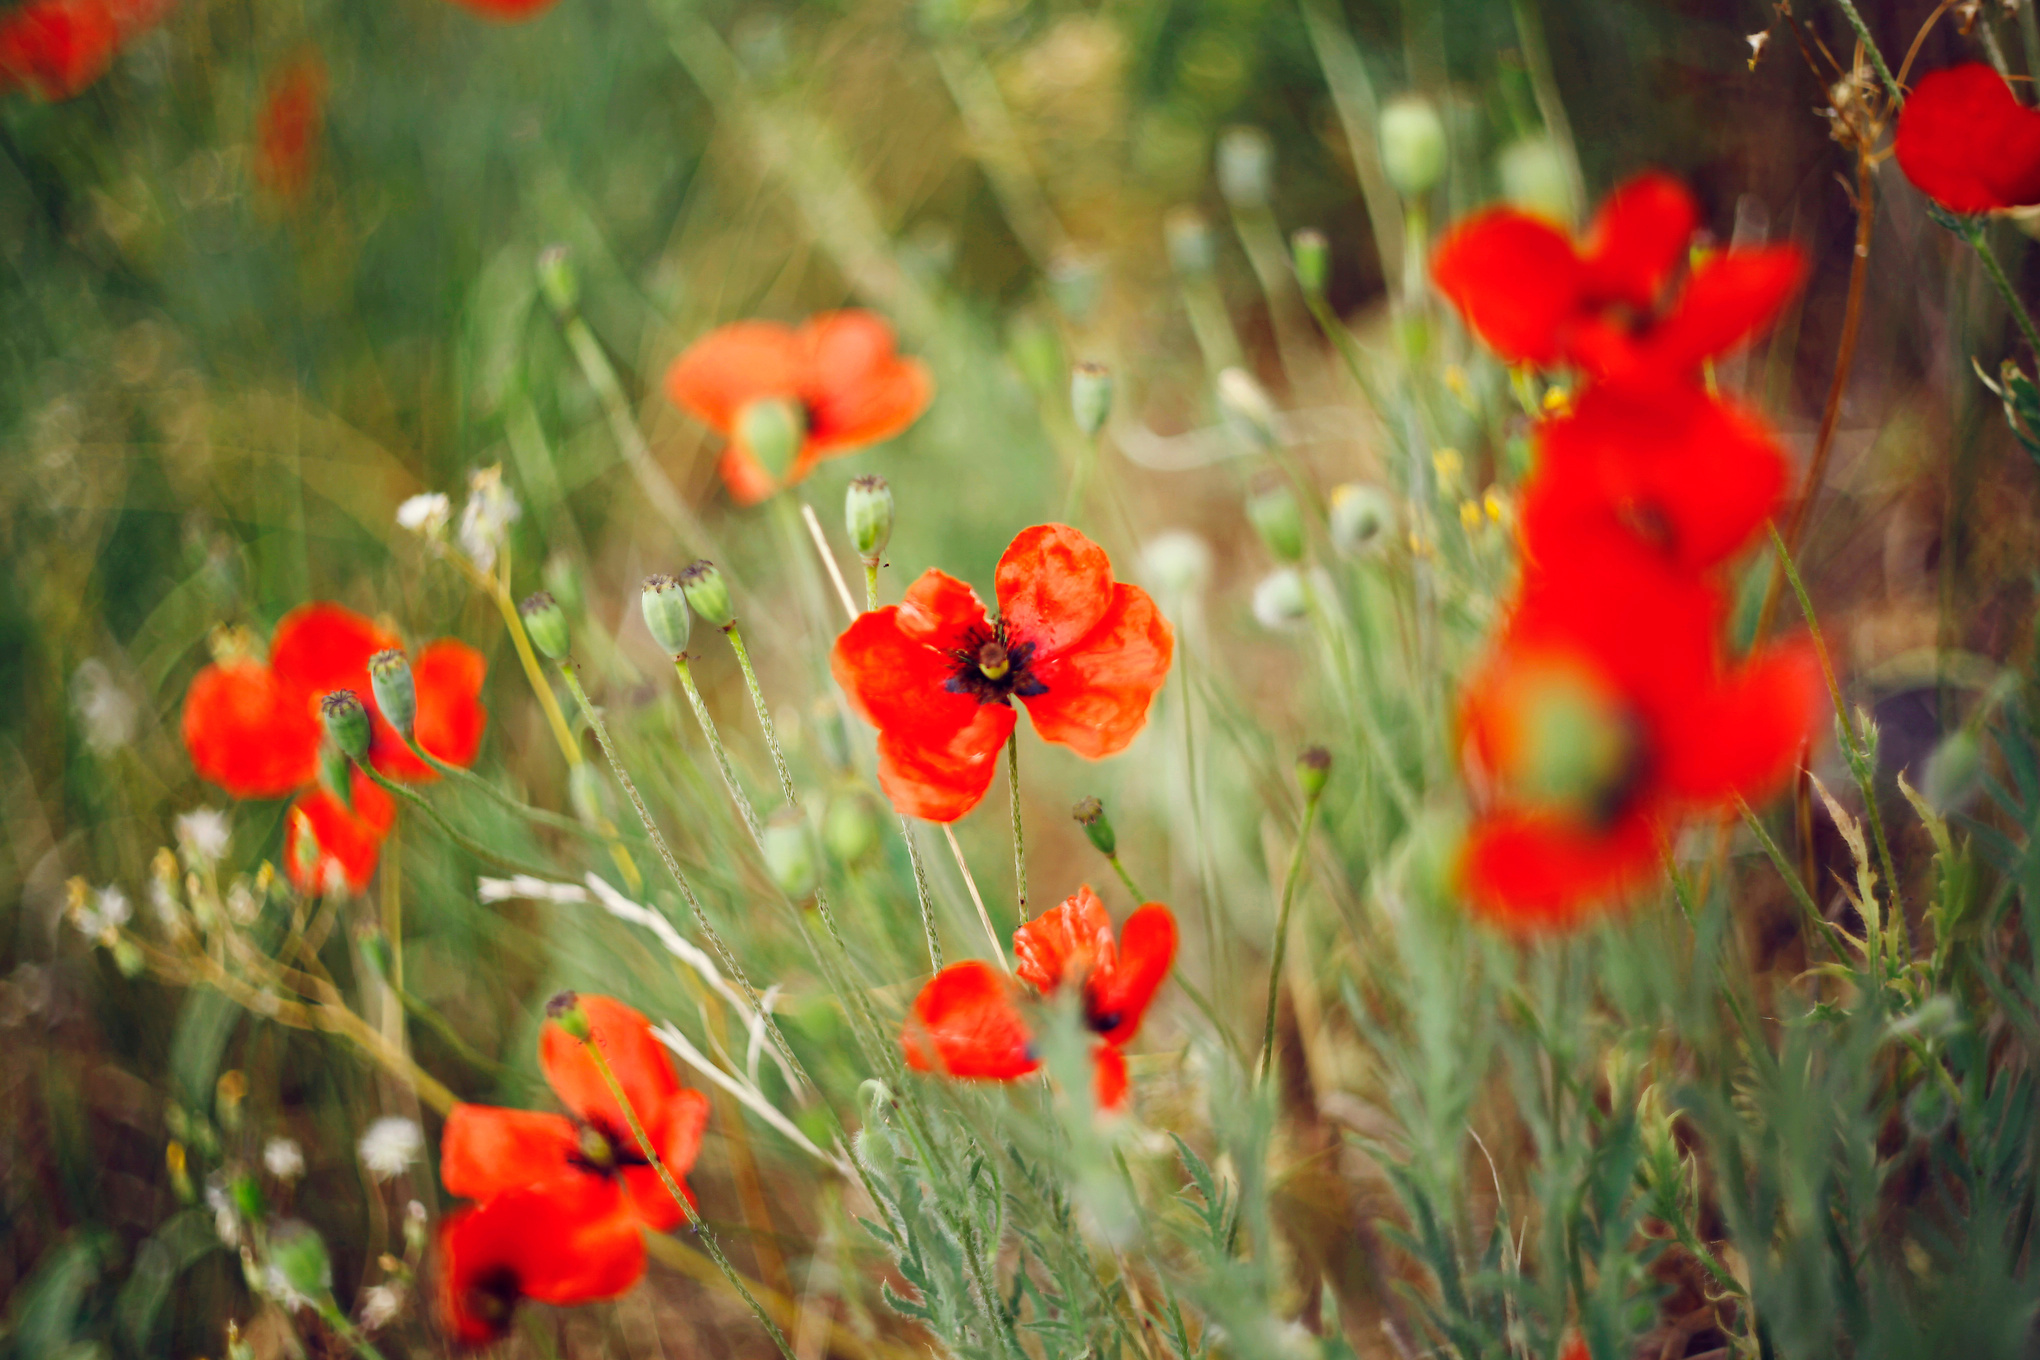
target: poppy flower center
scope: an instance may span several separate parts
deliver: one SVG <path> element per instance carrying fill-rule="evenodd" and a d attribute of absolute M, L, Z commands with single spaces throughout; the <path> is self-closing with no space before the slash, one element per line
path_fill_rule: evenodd
<path fill-rule="evenodd" d="M 579 1127 L 574 1148 L 568 1155 L 569 1163 L 585 1171 L 604 1176 L 614 1175 L 624 1167 L 650 1165 L 637 1149 L 634 1140 L 624 1140 L 602 1124 L 590 1122 Z"/>
<path fill-rule="evenodd" d="M 519 1281 L 515 1273 L 507 1267 L 501 1267 L 469 1281 L 465 1292 L 463 1313 L 482 1322 L 496 1336 L 507 1331 L 515 1306 L 522 1294 Z"/>
<path fill-rule="evenodd" d="M 987 627 L 975 627 L 966 635 L 963 645 L 948 652 L 956 667 L 944 688 L 950 692 L 976 695 L 981 704 L 1006 702 L 1011 695 L 1025 698 L 1047 693 L 1047 686 L 1029 672 L 1029 663 L 1037 649 L 1034 643 L 1008 638 L 1003 621 Z"/>

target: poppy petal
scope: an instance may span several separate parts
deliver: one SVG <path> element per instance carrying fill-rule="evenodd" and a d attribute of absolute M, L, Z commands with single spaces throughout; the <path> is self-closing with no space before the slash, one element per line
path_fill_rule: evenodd
<path fill-rule="evenodd" d="M 878 742 L 880 784 L 897 813 L 930 821 L 950 823 L 969 813 L 983 798 L 998 769 L 998 757 L 1017 721 L 1017 714 L 1008 703 L 980 704 L 968 723 L 950 733 L 883 731 Z"/>
<path fill-rule="evenodd" d="M 697 1090 L 683 1089 L 658 1108 L 640 1113 L 648 1136 L 666 1168 L 693 1204 L 694 1196 L 685 1179 L 697 1158 L 711 1107 L 706 1096 Z M 646 1165 L 629 1165 L 621 1172 L 637 1214 L 647 1227 L 659 1232 L 672 1231 L 686 1216 L 666 1187 L 656 1168 Z M 623 1150 L 630 1157 L 642 1155 L 633 1136 L 625 1132 Z"/>
<path fill-rule="evenodd" d="M 990 634 L 982 608 L 968 586 L 933 570 L 916 582 L 902 604 L 862 614 L 838 639 L 831 652 L 831 672 L 859 715 L 883 731 L 927 730 L 950 734 L 974 721 L 980 702 L 975 694 L 947 689 L 960 664 L 949 652 L 972 647 Z"/>
<path fill-rule="evenodd" d="M 643 1121 L 660 1111 L 684 1089 L 664 1046 L 653 1036 L 650 1021 L 637 1010 L 606 996 L 581 994 L 578 1002 L 590 1025 L 591 1041 L 599 1046 L 626 1097 Z M 618 1145 L 631 1146 L 629 1123 L 600 1072 L 579 1041 L 559 1025 L 547 1023 L 540 1032 L 539 1065 L 556 1094 L 576 1115 L 598 1125 Z"/>
<path fill-rule="evenodd" d="M 417 713 L 414 734 L 421 747 L 445 763 L 463 767 L 473 765 L 489 717 L 479 698 L 486 672 L 486 660 L 478 650 L 455 639 L 442 639 L 423 647 L 412 666 L 417 697 Z"/>
<path fill-rule="evenodd" d="M 507 1333 L 515 1303 L 522 1297 L 562 1306 L 619 1297 L 644 1274 L 647 1256 L 642 1233 L 618 1182 L 610 1178 L 574 1173 L 555 1181 L 510 1191 L 443 1219 L 438 1236 L 438 1298 L 441 1320 L 453 1337 L 466 1344 L 483 1344 Z"/>
<path fill-rule="evenodd" d="M 441 1136 L 440 1175 L 447 1192 L 463 1198 L 485 1200 L 509 1190 L 559 1178 L 572 1164 L 578 1146 L 575 1125 L 563 1115 L 462 1103 L 449 1110 Z"/>
<path fill-rule="evenodd" d="M 730 435 L 738 413 L 747 403 L 762 397 L 798 397 L 804 369 L 801 346 L 792 330 L 772 322 L 742 321 L 720 327 L 697 340 L 669 367 L 664 384 L 669 399 L 724 435 Z"/>
<path fill-rule="evenodd" d="M 552 7 L 558 0 L 454 0 L 461 6 L 486 19 L 501 23 L 522 22 L 536 17 Z"/>
<path fill-rule="evenodd" d="M 1033 646 L 1030 664 L 1037 666 L 1087 637 L 1099 624 L 1114 602 L 1114 585 L 1110 559 L 1103 549 L 1077 530 L 1061 524 L 1047 524 L 1024 529 L 1009 545 L 996 568 L 995 587 L 1009 650 L 1026 643 Z"/>
<path fill-rule="evenodd" d="M 850 309 L 813 316 L 801 329 L 800 338 L 807 351 L 809 368 L 801 390 L 809 415 L 811 445 L 819 456 L 830 456 L 887 439 L 909 427 L 927 407 L 933 392 L 932 376 L 920 361 L 897 357 L 892 329 L 872 312 Z"/>
<path fill-rule="evenodd" d="M 1117 958 L 1111 965 L 1092 972 L 1085 996 L 1087 1019 L 1093 1030 L 1110 1045 L 1124 1045 L 1135 1036 L 1152 999 L 1172 970 L 1179 936 L 1172 911 L 1161 903 L 1147 903 L 1130 915 L 1121 928 Z"/>
<path fill-rule="evenodd" d="M 377 626 L 371 619 L 336 604 L 315 601 L 291 611 L 278 624 L 271 643 L 270 667 L 281 686 L 302 696 L 307 707 L 315 711 L 319 697 L 334 690 L 354 690 L 367 703 L 372 699 L 366 663 L 376 652 L 398 646 L 400 641 Z"/>
<path fill-rule="evenodd" d="M 1806 277 L 1805 255 L 1793 244 L 1736 249 L 1712 257 L 1693 272 L 1674 310 L 1655 327 L 1639 350 L 1639 362 L 1669 372 L 1690 372 L 1705 359 L 1728 353 L 1769 325 Z"/>
<path fill-rule="evenodd" d="M 2040 112 L 2023 106 L 2002 77 L 1986 63 L 1971 62 L 1927 75 L 1918 82 L 1898 117 L 1894 143 L 1897 161 L 1915 186 L 1950 212 L 1968 214 L 2040 203 Z"/>
<path fill-rule="evenodd" d="M 15 81 L 31 86 L 42 99 L 54 101 L 72 98 L 97 80 L 110 65 L 121 37 L 120 26 L 111 8 L 100 0 L 33 0 L 10 11 L 0 26 L 0 91 Z"/>
<path fill-rule="evenodd" d="M 1108 1043 L 1100 1043 L 1093 1049 L 1094 1075 L 1093 1098 L 1098 1109 L 1109 1111 L 1120 1107 L 1127 1096 L 1130 1084 L 1125 1056 L 1118 1048 Z"/>
<path fill-rule="evenodd" d="M 352 812 L 322 787 L 307 788 L 294 801 L 286 819 L 285 861 L 292 881 L 301 891 L 320 894 L 331 889 L 336 878 L 355 893 L 365 889 L 376 867 L 382 841 L 396 817 L 392 798 L 358 770 L 351 775 Z M 298 843 L 302 826 L 310 829 L 320 850 L 317 865 L 309 874 L 301 872 Z"/>
<path fill-rule="evenodd" d="M 1826 691 L 1810 646 L 1790 645 L 1769 650 L 1738 668 L 1691 708 L 1684 721 L 1672 727 L 1659 755 L 1662 767 L 1659 776 L 1670 795 L 1706 805 L 1719 805 L 1735 794 L 1755 803 L 1774 793 L 1795 768 L 1827 705 Z"/>
<path fill-rule="evenodd" d="M 314 712 L 303 703 L 301 695 L 282 686 L 267 666 L 244 659 L 208 665 L 192 680 L 181 719 L 184 742 L 198 774 L 238 798 L 281 797 L 305 785 L 316 776 L 321 729 Z"/>
<path fill-rule="evenodd" d="M 1105 906 L 1088 884 L 1040 916 L 1019 926 L 1013 937 L 1017 976 L 1045 994 L 1067 981 L 1080 981 L 1095 968 L 1109 967 L 1116 954 L 1111 920 Z"/>
<path fill-rule="evenodd" d="M 1010 1081 L 1038 1069 L 1040 1061 L 1030 1052 L 1031 1036 L 1014 1002 L 1013 983 L 992 965 L 976 959 L 948 966 L 932 978 L 918 994 L 901 1037 L 903 1053 L 909 1066 L 920 1071 L 939 1071 L 958 1077 Z"/>
<path fill-rule="evenodd" d="M 1447 234 L 1433 254 L 1431 267 L 1434 283 L 1484 341 L 1507 359 L 1549 365 L 1561 358 L 1562 331 L 1580 304 L 1586 273 L 1567 236 L 1547 222 L 1512 209 L 1490 209 L 1473 215 Z"/>
<path fill-rule="evenodd" d="M 1482 819 L 1469 833 L 1461 864 L 1463 887 L 1474 909 L 1493 923 L 1524 932 L 1559 930 L 1571 926 L 1588 905 L 1615 898 L 1650 881 L 1658 869 L 1658 845 L 1654 827 L 1647 817 L 1630 813 L 1607 829 L 1567 820 L 1523 815 L 1501 815 Z"/>
<path fill-rule="evenodd" d="M 732 439 L 719 458 L 717 470 L 733 500 L 741 507 L 761 503 L 778 491 L 780 486 L 746 447 Z M 794 470 L 789 475 L 789 485 L 806 472 L 801 460 L 797 460 Z"/>
<path fill-rule="evenodd" d="M 1627 181 L 1608 195 L 1595 217 L 1583 255 L 1586 291 L 1598 300 L 1622 303 L 1645 313 L 1654 310 L 1661 290 L 1684 260 L 1698 221 L 1698 209 L 1689 191 L 1676 179 L 1661 172 L 1646 172 Z"/>
<path fill-rule="evenodd" d="M 1097 759 L 1122 751 L 1144 725 L 1150 703 L 1166 678 L 1173 654 L 1173 631 L 1145 591 L 1137 587 L 1121 584 L 1113 588 L 1110 608 L 1093 631 L 1056 658 L 1030 664 L 1028 673 L 1042 688 L 1042 692 L 1022 697 L 1040 737 L 1061 744 L 1088 758 Z"/>

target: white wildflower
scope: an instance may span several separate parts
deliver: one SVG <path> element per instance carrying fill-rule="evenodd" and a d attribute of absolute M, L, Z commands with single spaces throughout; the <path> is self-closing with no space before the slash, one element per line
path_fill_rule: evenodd
<path fill-rule="evenodd" d="M 424 1144 L 422 1130 L 415 1121 L 399 1116 L 385 1116 L 374 1121 L 360 1139 L 359 1150 L 362 1161 L 380 1179 L 388 1179 L 401 1173 L 422 1154 Z"/>
<path fill-rule="evenodd" d="M 239 1246 L 241 1239 L 238 1216 L 235 1206 L 224 1184 L 215 1178 L 208 1180 L 204 1193 L 206 1204 L 213 1214 L 216 1234 L 225 1245 L 231 1248 Z"/>
<path fill-rule="evenodd" d="M 87 659 L 73 674 L 71 685 L 72 704 L 81 723 L 87 744 L 96 753 L 103 756 L 128 745 L 134 737 L 140 714 L 140 705 L 105 664 L 95 659 Z"/>
<path fill-rule="evenodd" d="M 514 495 L 504 483 L 500 465 L 474 471 L 470 477 L 470 494 L 462 510 L 457 531 L 458 545 L 482 573 L 492 572 L 507 535 L 508 527 L 521 517 L 521 506 Z"/>
<path fill-rule="evenodd" d="M 1301 626 L 1308 616 L 1309 602 L 1304 579 L 1296 569 L 1284 567 L 1266 576 L 1257 584 L 1253 595 L 1252 608 L 1255 618 L 1266 628 L 1279 630 Z"/>
<path fill-rule="evenodd" d="M 83 892 L 81 884 L 73 887 L 69 911 L 74 926 L 83 934 L 96 941 L 102 941 L 132 919 L 131 901 L 120 887 L 111 885 Z"/>
<path fill-rule="evenodd" d="M 1208 584 L 1212 571 L 1212 552 L 1205 540 L 1192 531 L 1176 529 L 1163 532 L 1143 545 L 1141 560 L 1143 572 L 1166 595 L 1180 597 L 1196 594 Z"/>
<path fill-rule="evenodd" d="M 284 1137 L 273 1137 L 266 1142 L 263 1152 L 263 1163 L 272 1176 L 286 1182 L 294 1181 L 305 1175 L 306 1165 L 301 1147 L 295 1140 Z"/>
<path fill-rule="evenodd" d="M 244 926 L 253 925 L 261 914 L 262 900 L 245 877 L 236 877 L 227 891 L 225 905 L 228 914 L 235 923 Z"/>
<path fill-rule="evenodd" d="M 1750 49 L 1749 65 L 1750 69 L 1754 70 L 1772 36 L 1767 30 L 1746 35 L 1746 41 Z"/>
<path fill-rule="evenodd" d="M 409 497 L 398 506 L 395 519 L 400 528 L 429 537 L 437 536 L 451 520 L 451 506 L 449 498 L 443 493 L 425 493 Z"/>
<path fill-rule="evenodd" d="M 362 1291 L 359 1306 L 359 1325 L 365 1332 L 375 1332 L 387 1326 L 398 1317 L 404 1307 L 405 1293 L 400 1284 L 377 1284 Z"/>
<path fill-rule="evenodd" d="M 174 825 L 179 850 L 187 866 L 195 868 L 219 863 L 224 857 L 231 837 L 231 824 L 226 813 L 217 808 L 201 807 L 176 817 Z"/>

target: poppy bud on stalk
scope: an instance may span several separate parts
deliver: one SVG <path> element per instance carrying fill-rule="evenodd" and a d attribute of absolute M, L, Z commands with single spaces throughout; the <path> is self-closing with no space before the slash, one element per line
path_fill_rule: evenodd
<path fill-rule="evenodd" d="M 1185 275 L 1201 275 L 1210 273 L 1215 263 L 1215 252 L 1209 229 L 1202 215 L 1193 209 L 1185 207 L 1172 210 L 1164 218 L 1165 243 L 1171 263 L 1178 272 Z"/>
<path fill-rule="evenodd" d="M 588 1018 L 580 1003 L 577 993 L 571 990 L 564 990 L 553 996 L 546 1005 L 546 1018 L 559 1026 L 573 1038 L 586 1043 L 590 1038 L 591 1030 Z"/>
<path fill-rule="evenodd" d="M 846 491 L 845 504 L 846 529 L 863 562 L 868 566 L 876 565 L 889 540 L 894 521 L 895 503 L 888 483 L 881 477 L 866 474 L 853 480 Z"/>
<path fill-rule="evenodd" d="M 343 689 L 327 693 L 320 702 L 320 716 L 326 734 L 340 751 L 357 762 L 367 760 L 372 737 L 371 725 L 367 712 L 355 691 Z"/>
<path fill-rule="evenodd" d="M 1294 563 L 1303 559 L 1305 543 L 1301 509 L 1291 488 L 1278 478 L 1269 477 L 1258 481 L 1246 500 L 1246 511 L 1250 521 L 1277 560 L 1286 563 Z"/>
<path fill-rule="evenodd" d="M 726 630 L 734 624 L 735 620 L 728 584 L 713 563 L 706 560 L 697 560 L 680 574 L 679 579 L 688 603 L 696 613 L 712 626 Z"/>
<path fill-rule="evenodd" d="M 816 887 L 816 868 L 805 818 L 796 808 L 785 807 L 768 819 L 762 834 L 762 853 L 774 881 L 791 900 L 803 901 L 812 896 Z"/>
<path fill-rule="evenodd" d="M 293 1220 L 272 1226 L 268 1239 L 269 1262 L 275 1274 L 299 1299 L 322 1300 L 329 1294 L 331 1287 L 331 1265 L 327 1248 L 318 1233 L 307 1224 Z"/>
<path fill-rule="evenodd" d="M 372 694 L 378 709 L 386 720 L 401 734 L 407 738 L 412 734 L 416 717 L 416 693 L 414 679 L 407 659 L 401 650 L 392 648 L 375 653 L 368 662 Z"/>
<path fill-rule="evenodd" d="M 878 847 L 879 827 L 869 799 L 861 792 L 851 790 L 837 793 L 830 801 L 824 816 L 822 832 L 826 848 L 833 857 L 845 863 L 854 864 L 864 859 Z"/>
<path fill-rule="evenodd" d="M 674 658 L 684 655 L 690 637 L 692 614 L 679 581 L 669 575 L 655 574 L 645 578 L 641 595 L 641 610 L 648 630 L 661 648 Z"/>
<path fill-rule="evenodd" d="M 561 660 L 568 655 L 570 644 L 568 624 L 564 613 L 550 593 L 541 590 L 525 598 L 518 608 L 527 633 L 538 650 L 550 659 Z"/>
<path fill-rule="evenodd" d="M 1295 232 L 1291 239 L 1293 264 L 1299 284 L 1306 296 L 1314 298 L 1322 295 L 1328 283 L 1329 271 L 1329 244 L 1324 234 L 1318 230 L 1306 228 Z"/>
<path fill-rule="evenodd" d="M 1444 171 L 1448 149 L 1445 129 L 1432 103 L 1419 95 L 1409 94 L 1393 100 L 1381 110 L 1380 137 L 1383 169 L 1394 188 L 1407 199 L 1420 198 L 1436 184 Z"/>
<path fill-rule="evenodd" d="M 807 434 L 807 413 L 797 401 L 781 397 L 769 397 L 748 402 L 737 414 L 734 431 L 737 441 L 747 449 L 776 483 L 784 480 L 793 467 Z"/>
<path fill-rule="evenodd" d="M 1303 751 L 1296 759 L 1296 773 L 1299 785 L 1306 798 L 1314 800 L 1322 794 L 1328 780 L 1332 759 L 1330 753 L 1323 746 L 1312 746 Z"/>
<path fill-rule="evenodd" d="M 317 777 L 319 785 L 349 811 L 353 811 L 351 764 L 346 752 L 330 740 L 320 743 L 318 758 Z"/>
<path fill-rule="evenodd" d="M 1087 436 L 1096 436 L 1103 428 L 1109 416 L 1114 394 L 1114 380 L 1111 370 L 1103 364 L 1085 361 L 1074 366 L 1071 377 L 1070 398 L 1073 416 L 1080 430 Z"/>
<path fill-rule="evenodd" d="M 1116 835 L 1099 799 L 1095 797 L 1088 797 L 1075 804 L 1072 814 L 1082 827 L 1087 837 L 1097 850 L 1109 859 L 1116 856 Z"/>
<path fill-rule="evenodd" d="M 1217 142 L 1216 176 L 1222 196 L 1235 208 L 1250 208 L 1266 206 L 1270 195 L 1274 154 L 1268 135 L 1258 127 L 1239 125 L 1225 129 Z"/>

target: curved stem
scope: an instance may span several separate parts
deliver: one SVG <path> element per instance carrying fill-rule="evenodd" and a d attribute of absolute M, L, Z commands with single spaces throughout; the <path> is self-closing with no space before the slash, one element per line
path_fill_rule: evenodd
<path fill-rule="evenodd" d="M 356 762 L 357 766 L 380 788 L 399 797 L 423 811 L 445 836 L 466 853 L 484 862 L 515 873 L 547 877 L 551 871 L 495 852 L 453 826 L 431 803 L 410 789 L 386 777 L 367 762 Z"/>
<path fill-rule="evenodd" d="M 674 658 L 675 669 L 684 691 L 707 740 L 719 772 L 736 808 L 755 844 L 762 845 L 761 825 L 753 805 L 739 782 L 716 726 L 695 681 L 688 658 L 684 654 Z"/>
<path fill-rule="evenodd" d="M 995 957 L 1003 968 L 1009 973 L 1013 970 L 1004 948 L 993 925 L 963 853 L 950 825 L 944 822 L 942 829 L 991 945 Z"/>
<path fill-rule="evenodd" d="M 788 765 L 776 736 L 776 731 L 752 661 L 738 625 L 733 621 L 723 630 L 737 658 L 774 765 L 784 800 L 787 804 L 797 806 L 798 798 Z"/>
<path fill-rule="evenodd" d="M 1303 817 L 1285 876 L 1271 962 L 1263 1040 L 1259 1062 L 1259 1078 L 1265 1082 L 1272 1075 L 1277 1009 L 1289 922 L 1321 796 L 1321 791 L 1307 798 Z"/>
<path fill-rule="evenodd" d="M 902 837 L 906 847 L 915 883 L 917 902 L 927 944 L 932 972 L 940 972 L 943 967 L 943 956 L 934 916 L 933 906 L 924 864 L 920 856 L 911 821 L 906 815 L 900 813 L 899 822 Z"/>
<path fill-rule="evenodd" d="M 1009 736 L 1006 748 L 1011 814 L 1011 825 L 1016 877 L 1016 895 L 1019 922 L 1025 923 L 1029 918 L 1025 846 L 1018 765 L 1017 728 Z"/>

